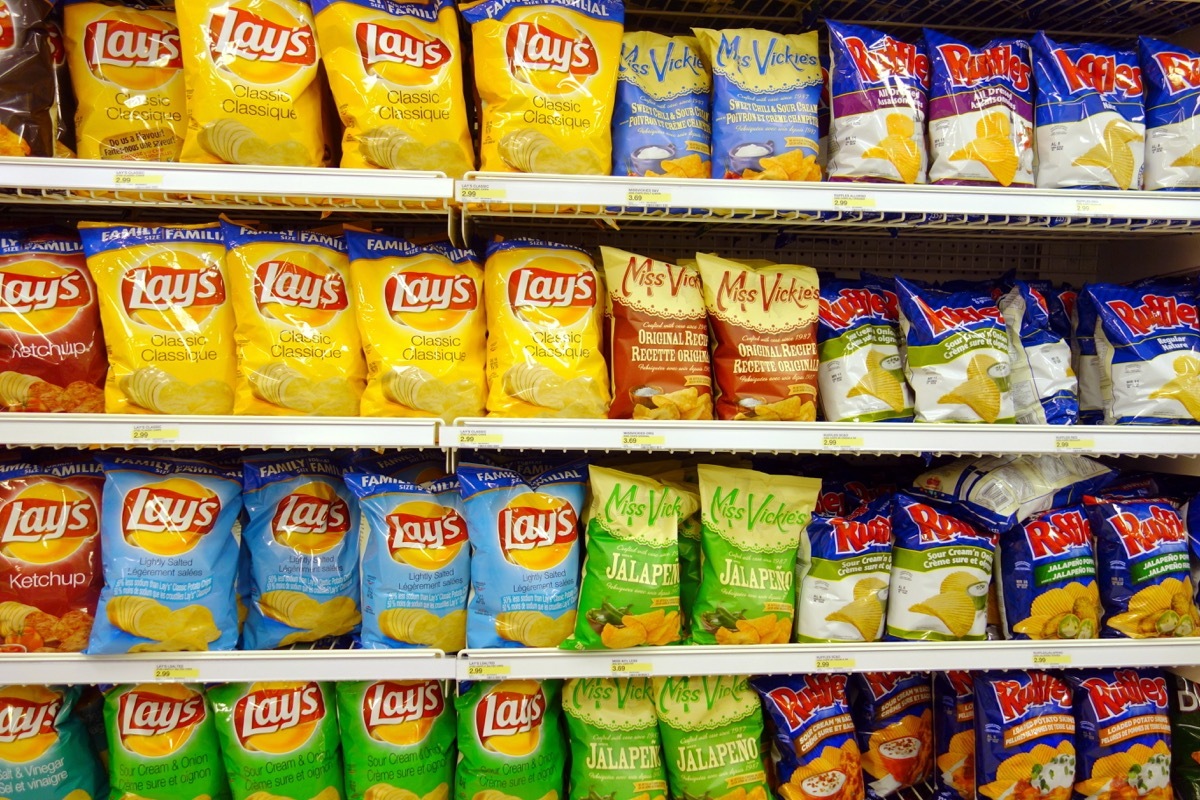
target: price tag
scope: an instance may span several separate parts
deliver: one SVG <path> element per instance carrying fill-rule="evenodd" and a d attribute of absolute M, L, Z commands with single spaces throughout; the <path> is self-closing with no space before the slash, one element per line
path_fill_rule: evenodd
<path fill-rule="evenodd" d="M 509 676 L 511 673 L 511 666 L 506 664 L 501 664 L 494 662 L 474 662 L 467 665 L 467 678 L 500 678 Z"/>
<path fill-rule="evenodd" d="M 1071 656 L 1067 653 L 1060 651 L 1034 651 L 1032 658 L 1032 666 L 1037 667 L 1068 666 L 1072 663 Z"/>
<path fill-rule="evenodd" d="M 464 183 L 459 185 L 458 196 L 460 201 L 490 201 L 505 200 L 507 196 L 507 189 L 493 187 L 485 183 Z"/>
<path fill-rule="evenodd" d="M 834 193 L 832 204 L 834 209 L 872 209 L 876 207 L 876 199 L 863 193 Z"/>
<path fill-rule="evenodd" d="M 622 433 L 621 445 L 628 447 L 657 447 L 664 446 L 666 442 L 665 436 L 645 433 L 629 432 Z"/>
<path fill-rule="evenodd" d="M 626 205 L 633 206 L 669 206 L 672 201 L 671 193 L 657 188 L 645 187 L 634 187 L 627 190 Z"/>
<path fill-rule="evenodd" d="M 817 656 L 815 663 L 815 669 L 819 671 L 842 671 L 853 670 L 856 665 L 855 659 L 836 655 L 830 655 L 826 656 Z"/>
<path fill-rule="evenodd" d="M 640 661 L 630 658 L 613 658 L 611 664 L 611 674 L 622 677 L 649 676 L 653 674 L 653 663 L 646 661 Z"/>
<path fill-rule="evenodd" d="M 157 186 L 162 184 L 164 176 L 160 173 L 152 173 L 141 170 L 122 170 L 116 172 L 113 179 L 114 185 L 118 187 L 143 186 Z"/>
<path fill-rule="evenodd" d="M 862 447 L 865 443 L 863 437 L 840 434 L 825 434 L 822 438 L 822 447 L 827 448 L 855 448 Z"/>
<path fill-rule="evenodd" d="M 197 669 L 184 667 L 180 665 L 157 665 L 154 669 L 154 680 L 198 680 L 201 672 Z"/>
<path fill-rule="evenodd" d="M 167 428 L 161 425 L 134 425 L 131 431 L 131 441 L 145 443 L 151 442 L 162 443 L 175 443 L 180 437 L 180 428 Z"/>
<path fill-rule="evenodd" d="M 1110 216 L 1116 213 L 1112 204 L 1108 201 L 1104 199 L 1076 199 L 1075 204 L 1075 213 L 1079 215 L 1106 215 Z"/>
<path fill-rule="evenodd" d="M 1056 435 L 1055 440 L 1055 450 L 1090 450 L 1095 448 L 1095 440 L 1092 438 L 1087 438 L 1076 435 Z"/>
<path fill-rule="evenodd" d="M 482 431 L 463 430 L 459 432 L 458 443 L 460 446 L 469 445 L 499 445 L 503 443 L 503 435 L 498 433 L 489 433 Z"/>

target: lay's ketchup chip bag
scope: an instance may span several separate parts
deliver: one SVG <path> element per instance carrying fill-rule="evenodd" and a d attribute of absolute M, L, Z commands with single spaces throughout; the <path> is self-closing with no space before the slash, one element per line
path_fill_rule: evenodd
<path fill-rule="evenodd" d="M 10 685 L 0 687 L 0 718 L 5 722 L 5 735 L 0 742 L 0 796 L 25 800 L 101 800 L 108 797 L 108 776 L 90 741 L 84 724 L 74 711 L 81 689 L 77 687 Z"/>

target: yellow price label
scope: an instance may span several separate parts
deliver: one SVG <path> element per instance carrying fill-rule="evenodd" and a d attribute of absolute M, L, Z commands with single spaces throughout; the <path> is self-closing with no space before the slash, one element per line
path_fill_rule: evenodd
<path fill-rule="evenodd" d="M 468 664 L 467 672 L 468 678 L 484 678 L 505 677 L 511 674 L 511 666 L 502 664 L 486 663 Z"/>
<path fill-rule="evenodd" d="M 843 671 L 855 669 L 856 659 L 839 656 L 829 656 L 827 657 L 817 657 L 815 663 L 815 670 Z"/>
<path fill-rule="evenodd" d="M 1077 199 L 1075 205 L 1075 210 L 1077 214 L 1099 214 L 1108 215 L 1113 213 L 1110 203 L 1103 200 L 1083 199 Z"/>
<path fill-rule="evenodd" d="M 876 207 L 876 199 L 865 194 L 834 193 L 832 204 L 834 209 L 872 209 Z"/>
<path fill-rule="evenodd" d="M 193 668 L 189 668 L 174 666 L 157 666 L 154 671 L 154 680 L 196 680 L 200 678 L 200 670 Z"/>
<path fill-rule="evenodd" d="M 114 174 L 113 182 L 115 186 L 157 186 L 162 184 L 163 180 L 163 175 L 158 173 L 147 173 L 143 171 L 119 171 Z"/>
<path fill-rule="evenodd" d="M 637 661 L 631 661 L 623 659 L 614 659 L 611 664 L 611 673 L 614 675 L 624 676 L 637 675 L 649 675 L 653 673 L 653 666 L 651 662 Z"/>
<path fill-rule="evenodd" d="M 629 447 L 638 447 L 661 446 L 665 445 L 666 439 L 663 435 L 635 434 L 627 433 L 622 435 L 622 445 Z"/>
<path fill-rule="evenodd" d="M 507 196 L 506 189 L 492 187 L 486 184 L 461 184 L 459 188 L 459 199 L 462 201 L 490 201 L 505 200 Z"/>
<path fill-rule="evenodd" d="M 1032 664 L 1034 667 L 1067 666 L 1071 665 L 1072 661 L 1071 656 L 1065 653 L 1064 652 L 1035 652 L 1032 657 Z"/>
<path fill-rule="evenodd" d="M 503 435 L 478 432 L 463 431 L 459 433 L 458 442 L 459 445 L 499 445 L 503 443 Z"/>
<path fill-rule="evenodd" d="M 829 448 L 845 448 L 862 447 L 865 441 L 862 437 L 842 435 L 824 435 L 822 438 L 822 446 Z"/>
<path fill-rule="evenodd" d="M 1055 450 L 1091 449 L 1095 449 L 1095 440 L 1091 438 L 1081 438 L 1076 436 L 1064 435 L 1056 436 L 1055 445 Z"/>
<path fill-rule="evenodd" d="M 159 425 L 137 425 L 132 428 L 131 435 L 131 440 L 137 442 L 160 441 L 158 442 L 174 441 L 179 438 L 180 432 L 179 428 L 165 428 Z"/>
<path fill-rule="evenodd" d="M 632 188 L 627 191 L 626 204 L 632 206 L 666 206 L 672 202 L 672 193 L 654 188 Z"/>

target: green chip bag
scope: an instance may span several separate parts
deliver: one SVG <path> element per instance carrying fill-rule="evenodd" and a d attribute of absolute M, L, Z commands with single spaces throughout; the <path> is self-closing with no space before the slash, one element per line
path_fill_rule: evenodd
<path fill-rule="evenodd" d="M 336 685 L 338 715 L 344 751 L 346 790 L 349 798 L 386 798 L 393 795 L 397 800 L 447 800 L 453 778 L 456 728 L 453 703 L 447 701 L 441 681 L 420 680 L 416 681 L 342 682 Z M 401 790 L 412 793 L 399 796 Z"/>
<path fill-rule="evenodd" d="M 333 684 L 313 682 L 260 682 L 227 684 L 211 688 L 208 693 L 217 724 L 218 737 L 233 800 L 343 800 L 342 762 Z"/>
<path fill-rule="evenodd" d="M 592 800 L 597 797 L 612 800 L 664 800 L 667 786 L 656 716 L 653 686 L 648 678 L 623 679 L 572 679 L 563 686 L 563 710 L 572 751 L 569 800 Z"/>
<path fill-rule="evenodd" d="M 798 551 L 813 512 L 821 486 L 820 480 L 793 476 L 774 476 L 751 470 L 702 465 L 698 468 L 702 511 L 702 546 L 703 562 L 700 586 L 693 608 L 692 641 L 696 644 L 756 644 L 787 643 L 791 636 L 796 597 L 795 572 Z"/>
<path fill-rule="evenodd" d="M 762 752 L 763 720 L 761 705 L 746 676 L 703 676 L 676 678 L 653 678 L 653 688 L 671 798 L 704 798 L 708 800 L 768 800 L 769 793 Z"/>
<path fill-rule="evenodd" d="M 677 542 L 680 567 L 680 608 L 684 632 L 689 636 L 692 628 L 692 613 L 700 582 L 702 561 L 700 499 L 698 485 L 691 483 L 665 481 L 664 483 L 678 492 L 681 499 L 681 506 Z"/>
<path fill-rule="evenodd" d="M 560 681 L 508 680 L 499 682 L 462 683 L 456 704 L 458 718 L 458 760 L 455 785 L 455 800 L 557 800 L 561 795 L 567 767 L 566 744 L 561 728 Z"/>
<path fill-rule="evenodd" d="M 589 471 L 591 501 L 588 510 L 586 553 L 574 636 L 561 645 L 566 649 L 619 649 L 643 645 L 667 645 L 681 640 L 681 624 L 679 607 L 680 571 L 677 540 L 681 501 L 679 494 L 653 478 L 592 466 Z"/>
<path fill-rule="evenodd" d="M 119 800 L 132 795 L 145 800 L 193 800 L 198 797 L 225 800 L 230 796 L 221 759 L 213 716 L 199 686 L 182 684 L 119 685 L 108 691 L 104 701 L 104 717 L 109 745 L 111 797 Z"/>

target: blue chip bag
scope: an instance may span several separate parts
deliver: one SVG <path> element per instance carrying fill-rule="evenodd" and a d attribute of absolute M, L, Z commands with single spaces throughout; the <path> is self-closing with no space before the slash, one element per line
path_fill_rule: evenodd
<path fill-rule="evenodd" d="M 1064 675 L 1074 691 L 1078 757 L 1074 795 L 1075 800 L 1099 800 L 1118 797 L 1135 797 L 1139 800 L 1173 800 L 1171 780 L 1171 742 L 1169 713 L 1169 691 L 1163 671 L 1155 669 L 1094 669 L 1069 671 Z"/>
<path fill-rule="evenodd" d="M 91 743 L 85 725 L 73 711 L 80 694 L 80 687 L 10 685 L 0 687 L 0 776 L 0 795 L 21 800 L 102 800 L 109 796 L 108 776 Z"/>
<path fill-rule="evenodd" d="M 930 778 L 934 757 L 932 717 L 932 690 L 928 673 L 888 672 L 851 675 L 849 693 L 852 716 L 861 757 L 867 799 L 874 800 L 892 796 L 906 788 L 920 785 Z"/>
<path fill-rule="evenodd" d="M 1042 31 L 1033 38 L 1036 96 L 1037 187 L 1045 188 L 1140 189 L 1142 185 L 1145 127 L 1144 92 L 1137 52 L 1093 43 L 1072 44 L 1054 42 Z"/>
<path fill-rule="evenodd" d="M 580 522 L 587 486 L 587 467 L 584 461 L 574 461 L 527 480 L 513 470 L 462 464 L 457 470 L 471 542 L 471 590 L 468 608 L 467 645 L 472 648 L 556 647 L 574 631 L 579 588 L 580 554 Z"/>
<path fill-rule="evenodd" d="M 1101 424 L 1104 420 L 1103 384 L 1102 376 L 1104 371 L 1097 353 L 1095 336 L 1097 311 L 1092 298 L 1085 288 L 1077 294 L 1071 318 L 1071 338 L 1073 369 L 1077 376 L 1080 411 L 1079 424 Z"/>
<path fill-rule="evenodd" d="M 976 753 L 975 770 L 978 797 L 996 800 L 1030 796 L 1048 800 L 1070 800 L 1076 769 L 1076 728 L 1071 687 L 1054 674 L 1038 671 L 982 671 L 973 675 Z"/>
<path fill-rule="evenodd" d="M 1010 380 L 1016 421 L 1022 424 L 1043 424 L 1070 425 L 1077 423 L 1079 411 L 1078 383 L 1072 368 L 1071 350 L 1068 341 L 1054 329 L 1049 302 L 1044 294 L 1025 281 L 1017 280 L 1010 291 L 999 298 L 998 306 L 1004 317 L 1009 337 L 1012 372 Z"/>
<path fill-rule="evenodd" d="M 353 468 L 358 471 L 385 476 L 409 483 L 418 485 L 446 477 L 446 463 L 444 453 L 434 450 L 404 450 L 396 452 L 381 453 L 370 451 L 356 453 L 352 461 Z"/>
<path fill-rule="evenodd" d="M 254 458 L 244 462 L 245 504 L 249 516 L 244 532 L 250 546 L 253 583 L 252 600 L 243 634 L 245 649 L 270 649 L 356 632 L 361 622 L 358 549 L 360 526 L 359 503 L 343 482 L 341 465 L 329 457 L 301 455 Z"/>
<path fill-rule="evenodd" d="M 933 673 L 934 738 L 936 757 L 935 780 L 937 789 L 936 800 L 975 800 L 975 761 L 974 690 L 970 673 L 961 670 Z"/>
<path fill-rule="evenodd" d="M 801 800 L 805 798 L 861 798 L 863 792 L 861 758 L 846 691 L 847 676 L 838 674 L 815 674 L 806 676 L 794 675 L 752 677 L 751 684 L 760 695 L 770 722 L 775 745 L 771 750 L 778 783 L 777 794 L 785 800 Z"/>
<path fill-rule="evenodd" d="M 242 504 L 241 485 L 236 472 L 198 461 L 151 456 L 103 454 L 97 457 L 105 471 L 101 521 L 101 548 L 104 583 L 88 648 L 89 654 L 106 654 L 234 649 L 239 638 L 235 588 L 239 542 L 236 524 Z"/>
<path fill-rule="evenodd" d="M 1010 639 L 1089 639 L 1098 637 L 1101 605 L 1097 580 L 1091 527 L 1083 506 L 1078 505 L 1041 513 L 1000 536 L 997 556 L 1001 620 L 1006 637 Z"/>
<path fill-rule="evenodd" d="M 1143 36 L 1138 39 L 1141 70 L 1145 90 L 1146 136 L 1144 188 L 1148 190 L 1170 189 L 1177 190 L 1200 190 L 1200 53 L 1154 38 Z"/>
<path fill-rule="evenodd" d="M 1158 499 L 1108 499 L 1089 498 L 1085 506 L 1095 539 L 1100 595 L 1103 607 L 1102 636 L 1106 638 L 1139 638 L 1184 637 L 1200 635 L 1200 618 L 1191 581 L 1188 536 L 1179 513 L 1169 501 Z"/>
<path fill-rule="evenodd" d="M 429 647 L 452 653 L 465 647 L 467 598 L 470 579 L 470 555 L 467 524 L 462 515 L 458 480 L 453 475 L 421 486 L 375 474 L 346 474 L 345 483 L 358 498 L 367 526 L 362 552 L 362 643 L 365 649 Z"/>

